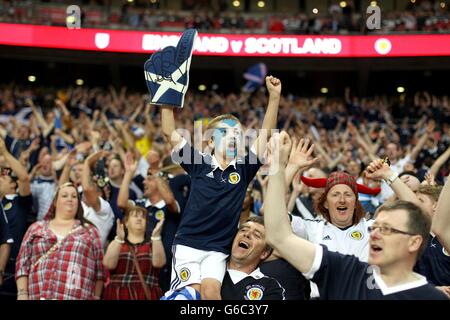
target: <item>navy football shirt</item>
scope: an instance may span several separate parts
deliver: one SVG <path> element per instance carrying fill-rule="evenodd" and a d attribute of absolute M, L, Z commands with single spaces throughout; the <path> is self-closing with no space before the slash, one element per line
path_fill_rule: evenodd
<path fill-rule="evenodd" d="M 262 164 L 251 150 L 246 157 L 238 158 L 222 171 L 212 156 L 208 154 L 203 154 L 196 150 L 189 144 L 185 143 L 180 150 L 173 155 L 174 159 L 178 159 L 181 166 L 191 176 L 191 187 L 189 197 L 174 240 L 174 244 L 179 244 L 201 250 L 222 252 L 229 255 L 232 240 L 235 235 L 243 203 L 248 185 L 252 181 Z"/>
<path fill-rule="evenodd" d="M 18 254 L 23 237 L 27 229 L 27 216 L 31 213 L 32 207 L 32 195 L 25 196 L 15 195 L 6 195 L 2 200 L 2 206 L 7 218 L 11 237 L 13 238 L 14 242 L 11 248 L 10 258 L 15 259 Z"/>
<path fill-rule="evenodd" d="M 262 273 L 267 276 L 276 279 L 285 290 L 285 300 L 302 300 L 309 299 L 310 292 L 310 288 L 309 281 L 305 279 L 302 273 L 295 268 L 282 258 L 279 258 L 274 260 L 268 261 L 263 261 L 259 267 Z"/>
<path fill-rule="evenodd" d="M 11 236 L 8 224 L 8 220 L 5 213 L 3 209 L 3 206 L 0 201 L 0 245 L 6 243 L 13 243 L 13 240 Z"/>
<path fill-rule="evenodd" d="M 428 245 L 420 259 L 417 262 L 413 270 L 426 277 L 429 282 L 437 286 L 450 286 L 450 255 L 445 249 L 435 236 L 430 236 L 428 240 Z"/>

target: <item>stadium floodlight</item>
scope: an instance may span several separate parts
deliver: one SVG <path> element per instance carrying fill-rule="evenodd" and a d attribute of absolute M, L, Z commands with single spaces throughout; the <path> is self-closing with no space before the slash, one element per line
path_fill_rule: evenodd
<path fill-rule="evenodd" d="M 339 5 L 340 5 L 341 8 L 345 8 L 347 5 L 346 1 L 341 1 Z"/>
<path fill-rule="evenodd" d="M 131 3 L 135 0 L 126 0 L 130 3 Z"/>
<path fill-rule="evenodd" d="M 313 14 L 318 14 L 319 10 L 317 8 L 313 8 L 315 9 L 312 9 Z"/>
<path fill-rule="evenodd" d="M 69 24 L 74 24 L 76 20 L 77 19 L 73 16 L 68 16 L 66 19 L 66 23 Z"/>
<path fill-rule="evenodd" d="M 240 1 L 236 0 L 232 2 L 232 5 L 235 7 L 239 7 L 240 5 Z"/>
<path fill-rule="evenodd" d="M 75 85 L 82 86 L 84 84 L 84 80 L 82 79 L 76 79 L 75 83 L 77 84 Z"/>
<path fill-rule="evenodd" d="M 405 88 L 401 86 L 399 86 L 398 88 L 397 86 L 397 91 L 398 93 L 402 93 L 405 92 Z"/>
<path fill-rule="evenodd" d="M 411 0 L 411 3 L 414 4 L 415 4 L 416 0 Z"/>
<path fill-rule="evenodd" d="M 371 1 L 370 4 L 371 6 L 376 7 L 377 5 L 377 1 Z"/>
<path fill-rule="evenodd" d="M 441 2 L 440 5 L 441 8 L 445 8 L 446 5 L 445 2 Z"/>
<path fill-rule="evenodd" d="M 257 6 L 260 8 L 264 8 L 265 6 L 265 1 L 258 1 Z"/>
<path fill-rule="evenodd" d="M 28 77 L 28 81 L 31 82 L 35 82 L 36 80 L 36 76 L 32 75 L 29 75 Z"/>
<path fill-rule="evenodd" d="M 205 86 L 207 85 L 201 84 L 198 86 L 198 90 L 201 91 L 206 91 L 207 87 Z"/>
<path fill-rule="evenodd" d="M 328 88 L 326 87 L 322 87 L 320 90 L 321 93 L 324 94 L 328 93 Z"/>

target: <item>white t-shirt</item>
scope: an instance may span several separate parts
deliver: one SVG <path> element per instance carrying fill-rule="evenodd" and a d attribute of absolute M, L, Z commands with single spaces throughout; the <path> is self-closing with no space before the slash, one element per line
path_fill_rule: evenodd
<path fill-rule="evenodd" d="M 369 246 L 369 233 L 367 228 L 373 224 L 374 220 L 367 220 L 363 217 L 358 224 L 343 230 L 324 220 L 307 220 L 296 216 L 292 216 L 291 225 L 294 233 L 298 236 L 316 244 L 323 244 L 327 246 L 328 250 L 341 253 L 356 256 L 360 261 L 367 262 L 368 260 Z M 319 292 L 316 284 L 311 281 L 311 297 L 319 297 Z"/>
<path fill-rule="evenodd" d="M 94 224 L 97 228 L 99 232 L 103 247 L 105 246 L 108 235 L 113 225 L 114 221 L 114 214 L 112 209 L 109 203 L 103 199 L 104 198 L 99 197 L 100 203 L 100 210 L 96 213 L 93 207 L 89 207 L 82 201 L 82 205 L 84 213 L 84 217 Z"/>
<path fill-rule="evenodd" d="M 343 230 L 324 220 L 307 220 L 293 215 L 291 224 L 293 231 L 296 235 L 316 244 L 325 244 L 330 251 L 337 252 L 344 254 L 354 255 L 364 262 L 368 262 L 369 242 L 369 235 L 367 228 L 373 224 L 373 220 L 367 220 L 363 217 L 358 224 Z"/>

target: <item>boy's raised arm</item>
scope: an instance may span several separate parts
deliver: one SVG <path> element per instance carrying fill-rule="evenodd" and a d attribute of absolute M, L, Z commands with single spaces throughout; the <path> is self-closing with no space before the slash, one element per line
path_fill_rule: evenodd
<path fill-rule="evenodd" d="M 161 109 L 161 114 L 162 130 L 164 134 L 168 139 L 169 140 L 172 147 L 173 148 L 179 144 L 183 139 L 183 137 L 176 131 L 175 120 L 173 112 L 173 107 L 166 106 L 162 106 Z"/>
<path fill-rule="evenodd" d="M 260 160 L 263 158 L 266 148 L 267 142 L 270 137 L 272 133 L 272 129 L 275 129 L 277 124 L 277 119 L 279 104 L 281 93 L 281 82 L 279 79 L 269 75 L 266 79 L 266 84 L 269 94 L 269 99 L 267 109 L 264 118 L 261 130 L 258 135 L 258 136 L 253 145 L 256 150 L 256 154 Z"/>

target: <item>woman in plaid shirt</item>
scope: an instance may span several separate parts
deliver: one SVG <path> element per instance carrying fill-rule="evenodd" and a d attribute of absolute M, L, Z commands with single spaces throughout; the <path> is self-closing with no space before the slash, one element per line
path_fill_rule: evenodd
<path fill-rule="evenodd" d="M 59 187 L 49 211 L 48 220 L 39 221 L 31 225 L 24 237 L 16 263 L 16 277 L 19 300 L 38 300 L 99 299 L 106 276 L 105 270 L 102 264 L 103 254 L 100 238 L 97 229 L 83 217 L 83 211 L 76 187 L 71 183 L 65 183 Z"/>
<path fill-rule="evenodd" d="M 164 248 L 161 239 L 161 230 L 165 219 L 160 220 L 153 229 L 151 235 L 151 243 L 145 239 L 148 213 L 145 208 L 137 206 L 129 206 L 125 211 L 124 221 L 127 233 L 125 233 L 124 225 L 117 219 L 117 236 L 109 245 L 104 258 L 104 265 L 111 271 L 111 278 L 109 284 L 105 289 L 104 300 L 157 300 L 162 296 L 162 292 L 159 286 L 159 278 L 160 268 L 164 266 L 166 262 L 166 258 Z M 140 280 L 134 261 L 134 254 L 145 282 L 146 290 L 144 290 L 143 284 Z"/>

